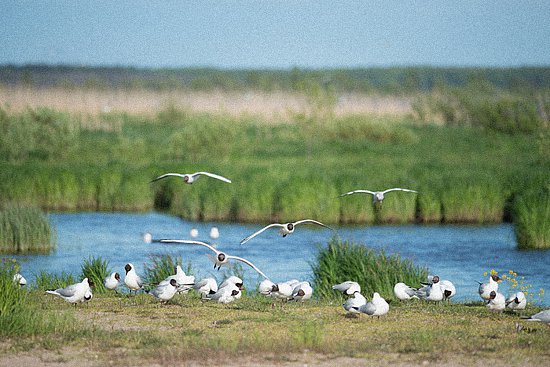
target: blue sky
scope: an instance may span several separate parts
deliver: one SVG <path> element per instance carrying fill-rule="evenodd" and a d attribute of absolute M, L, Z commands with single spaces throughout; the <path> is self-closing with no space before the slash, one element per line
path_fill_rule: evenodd
<path fill-rule="evenodd" d="M 483 1 L 477 0 L 451 1 L 320 1 L 268 0 L 218 1 L 125 1 L 7 0 L 0 3 L 0 64 L 26 64 L 31 63 L 152 67 L 285 68 L 296 66 L 304 68 L 388 66 L 395 65 L 480 66 L 550 65 L 550 1 Z"/>

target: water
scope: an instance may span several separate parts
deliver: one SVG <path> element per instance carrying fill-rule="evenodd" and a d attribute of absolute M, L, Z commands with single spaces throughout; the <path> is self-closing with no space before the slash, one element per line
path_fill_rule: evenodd
<path fill-rule="evenodd" d="M 282 239 L 275 229 L 267 230 L 244 245 L 238 245 L 241 239 L 263 226 L 226 223 L 201 223 L 184 221 L 171 216 L 155 213 L 137 214 L 115 213 L 75 213 L 70 214 L 51 214 L 50 219 L 57 232 L 57 249 L 48 255 L 22 255 L 14 256 L 22 265 L 21 272 L 32 282 L 34 276 L 43 270 L 54 273 L 67 272 L 78 276 L 82 261 L 91 256 L 99 256 L 108 260 L 112 269 L 124 275 L 124 265 L 129 262 L 133 263 L 139 273 L 143 274 L 146 263 L 151 264 L 151 256 L 157 254 L 169 254 L 182 257 L 184 269 L 190 261 L 196 277 L 214 276 L 221 280 L 230 269 L 214 270 L 212 263 L 206 255 L 210 251 L 200 246 L 157 244 L 146 244 L 142 239 L 143 233 L 149 232 L 156 238 L 192 239 L 188 236 L 192 227 L 199 230 L 198 240 L 212 242 L 208 235 L 212 225 L 219 228 L 220 238 L 216 241 L 220 250 L 250 260 L 274 281 L 282 281 L 294 278 L 312 280 L 311 264 L 315 259 L 318 245 L 325 245 L 332 234 L 330 230 L 308 225 L 298 226 L 296 232 Z M 338 228 L 339 236 L 343 239 L 367 244 L 374 248 L 382 248 L 388 253 L 397 253 L 419 265 L 427 266 L 431 273 L 454 282 L 457 288 L 457 300 L 477 300 L 477 280 L 484 281 L 483 272 L 495 269 L 501 274 L 511 269 L 533 286 L 536 302 L 539 288 L 547 289 L 550 276 L 550 251 L 517 251 L 513 225 L 501 224 L 488 226 L 359 226 Z M 243 264 L 248 287 L 254 287 L 260 279 L 256 274 Z M 550 304 L 550 298 L 546 297 L 541 299 L 544 305 Z"/>

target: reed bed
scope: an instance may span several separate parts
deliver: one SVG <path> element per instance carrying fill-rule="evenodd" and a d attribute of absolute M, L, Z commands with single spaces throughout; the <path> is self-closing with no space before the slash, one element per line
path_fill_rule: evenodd
<path fill-rule="evenodd" d="M 528 192 L 518 197 L 514 205 L 515 227 L 516 234 L 518 241 L 518 247 L 525 249 L 543 249 L 547 248 L 550 241 L 550 185 L 547 185 L 546 189 L 536 192 Z"/>
<path fill-rule="evenodd" d="M 417 266 L 407 259 L 401 259 L 399 255 L 386 255 L 383 250 L 376 251 L 363 245 L 341 240 L 334 236 L 325 248 L 320 248 L 316 263 L 312 264 L 312 269 L 314 277 L 314 288 L 318 296 L 324 299 L 340 299 L 341 294 L 333 290 L 331 286 L 350 280 L 357 281 L 361 286 L 362 294 L 370 297 L 373 292 L 377 292 L 386 299 L 394 298 L 393 288 L 396 283 L 403 282 L 414 286 L 426 281 L 428 273 L 427 268 Z"/>
<path fill-rule="evenodd" d="M 25 253 L 29 252 L 48 253 L 55 245 L 55 239 L 47 215 L 38 208 L 34 207 L 21 206 L 12 204 L 8 204 L 0 210 L 0 253 Z"/>
<path fill-rule="evenodd" d="M 79 278 L 80 279 L 88 278 L 89 282 L 93 288 L 94 292 L 100 293 L 104 293 L 106 290 L 104 283 L 105 278 L 111 273 L 108 260 L 98 257 L 91 256 L 90 258 L 84 260 L 81 266 L 81 274 Z"/>

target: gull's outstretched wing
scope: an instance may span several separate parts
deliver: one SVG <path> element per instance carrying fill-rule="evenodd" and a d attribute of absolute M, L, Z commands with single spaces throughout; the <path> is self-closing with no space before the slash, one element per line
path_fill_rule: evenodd
<path fill-rule="evenodd" d="M 228 255 L 226 256 L 230 259 L 234 259 L 242 262 L 250 266 L 262 276 L 266 279 L 269 279 L 263 272 L 252 263 L 249 261 L 243 258 L 235 256 Z"/>
<path fill-rule="evenodd" d="M 213 178 L 229 183 L 231 183 L 231 180 L 219 175 L 207 172 L 197 172 L 192 174 L 193 178 L 196 178 L 197 176 L 204 175 Z"/>
<path fill-rule="evenodd" d="M 168 173 L 161 175 L 150 181 L 150 182 L 154 182 L 162 179 L 168 177 L 174 176 L 178 177 L 182 177 L 182 179 L 185 175 L 184 174 L 174 173 Z"/>
<path fill-rule="evenodd" d="M 383 190 L 383 194 L 393 191 L 399 191 L 410 192 L 417 193 L 417 191 L 408 189 L 398 188 L 390 188 L 392 189 L 388 189 L 384 191 Z"/>
<path fill-rule="evenodd" d="M 275 223 L 269 225 L 268 225 L 263 228 L 260 230 L 250 235 L 242 240 L 241 241 L 240 243 L 241 245 L 245 243 L 251 239 L 269 228 L 274 227 L 283 227 L 285 226 L 283 224 Z"/>
<path fill-rule="evenodd" d="M 365 190 L 354 190 L 340 195 L 340 197 L 350 195 L 357 193 L 364 193 L 372 195 L 376 195 L 375 194 L 373 191 Z"/>
<path fill-rule="evenodd" d="M 294 225 L 295 226 L 299 224 L 315 224 L 329 229 L 333 230 L 332 228 L 320 222 L 310 219 L 305 219 L 293 223 Z"/>
<path fill-rule="evenodd" d="M 162 239 L 157 242 L 164 243 L 183 244 L 194 245 L 198 245 L 203 246 L 209 249 L 217 254 L 220 253 L 214 247 L 206 243 L 200 241 L 188 240 L 178 240 L 166 239 Z"/>

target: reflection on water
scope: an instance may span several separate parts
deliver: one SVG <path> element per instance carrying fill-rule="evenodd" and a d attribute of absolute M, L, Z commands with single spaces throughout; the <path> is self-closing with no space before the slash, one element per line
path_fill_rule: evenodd
<path fill-rule="evenodd" d="M 79 275 L 82 261 L 91 256 L 99 256 L 108 260 L 112 269 L 124 274 L 124 265 L 130 261 L 136 266 L 138 273 L 143 273 L 145 263 L 151 263 L 150 256 L 154 254 L 169 254 L 182 257 L 184 268 L 191 262 L 195 276 L 215 276 L 221 280 L 224 272 L 215 270 L 206 255 L 208 250 L 198 246 L 147 244 L 141 239 L 145 232 L 149 232 L 156 238 L 192 239 L 189 234 L 192 227 L 198 230 L 198 240 L 210 242 L 209 233 L 212 226 L 218 226 L 220 236 L 216 241 L 221 251 L 249 259 L 273 280 L 308 279 L 312 277 L 310 264 L 315 261 L 318 245 L 324 246 L 332 235 L 332 231 L 314 226 L 301 226 L 293 234 L 283 238 L 278 235 L 276 229 L 268 230 L 241 246 L 238 241 L 263 226 L 222 223 L 205 223 L 187 222 L 171 216 L 156 213 L 138 214 L 108 213 L 78 213 L 74 214 L 50 214 L 51 221 L 57 232 L 57 249 L 51 255 L 23 255 L 15 256 L 22 264 L 22 272 L 32 283 L 34 275 L 43 270 L 54 273 L 67 272 Z M 501 273 L 512 269 L 533 286 L 534 294 L 538 293 L 539 288 L 549 288 L 546 282 L 550 277 L 550 251 L 517 251 L 512 224 L 502 224 L 489 226 L 372 226 L 342 227 L 337 230 L 340 238 L 366 244 L 374 248 L 382 248 L 388 253 L 398 253 L 403 257 L 410 258 L 415 264 L 427 266 L 431 273 L 453 281 L 457 288 L 456 300 L 477 300 L 477 280 L 484 281 L 483 272 L 494 268 Z M 254 287 L 260 279 L 244 265 L 247 287 Z M 550 304 L 548 297 L 542 300 L 545 305 Z"/>

